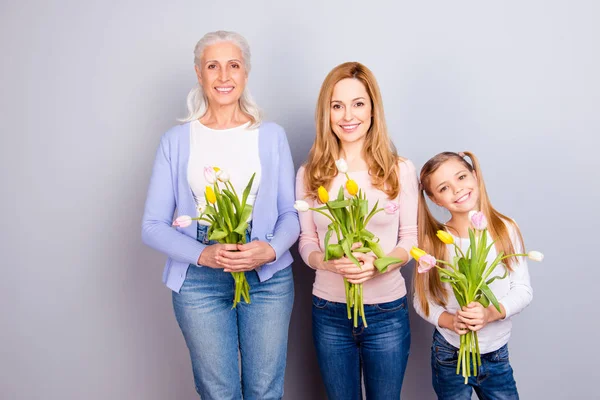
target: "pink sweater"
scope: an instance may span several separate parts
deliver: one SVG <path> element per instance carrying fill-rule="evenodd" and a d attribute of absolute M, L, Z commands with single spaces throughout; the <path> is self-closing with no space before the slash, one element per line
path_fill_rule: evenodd
<path fill-rule="evenodd" d="M 380 239 L 380 244 L 387 255 L 396 247 L 400 247 L 409 252 L 412 247 L 417 245 L 418 182 L 414 165 L 410 160 L 399 162 L 401 191 L 396 199 L 389 200 L 385 193 L 372 186 L 368 171 L 348 172 L 349 176 L 356 181 L 359 187 L 366 192 L 370 210 L 378 199 L 382 208 L 392 200 L 399 206 L 395 213 L 389 214 L 384 211 L 377 213 L 370 221 L 367 228 Z M 363 284 L 363 300 L 365 304 L 375 304 L 393 301 L 406 295 L 406 286 L 401 273 L 396 269 L 391 272 L 379 275 Z M 325 216 L 311 211 L 299 213 L 301 231 L 299 245 L 299 252 L 307 266 L 309 255 L 315 251 L 323 252 L 323 241 L 329 221 Z M 329 301 L 346 303 L 343 279 L 342 275 L 324 270 L 316 270 L 316 277 L 313 287 L 313 294 Z M 314 201 L 306 198 L 304 183 L 304 167 L 300 167 L 296 177 L 296 198 L 306 200 L 312 208 L 320 205 Z M 347 178 L 342 174 L 338 174 L 331 185 L 330 198 L 336 197 L 340 186 L 345 184 Z M 337 243 L 337 238 L 333 234 L 329 243 Z"/>

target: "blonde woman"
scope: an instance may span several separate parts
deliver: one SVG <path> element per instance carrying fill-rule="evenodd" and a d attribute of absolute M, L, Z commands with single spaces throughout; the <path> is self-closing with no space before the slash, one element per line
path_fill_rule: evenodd
<path fill-rule="evenodd" d="M 358 268 L 346 258 L 324 262 L 323 243 L 329 221 L 326 217 L 311 211 L 300 214 L 301 231 L 299 249 L 304 262 L 317 272 L 313 288 L 313 337 L 329 400 L 350 400 L 361 399 L 361 373 L 364 379 L 367 399 L 399 399 L 410 347 L 410 334 L 405 283 L 399 269 L 409 261 L 409 249 L 417 243 L 417 201 L 418 189 L 415 167 L 411 161 L 398 156 L 387 131 L 380 91 L 372 72 L 361 63 L 351 62 L 336 66 L 327 76 L 321 87 L 316 113 L 316 138 L 306 162 L 296 174 L 296 197 L 307 201 L 312 206 L 317 206 L 317 190 L 322 184 L 334 198 L 339 187 L 345 183 L 345 177 L 336 170 L 335 160 L 344 157 L 349 167 L 349 174 L 366 194 L 371 208 L 377 200 L 387 211 L 376 214 L 366 227 L 380 239 L 380 245 L 388 255 L 400 258 L 404 262 L 389 266 L 385 273 L 379 273 L 373 264 L 375 257 L 371 254 L 355 253 L 363 268 Z M 343 277 L 352 283 L 363 283 L 363 299 L 368 327 L 353 327 L 353 321 L 347 318 L 345 291 Z"/>

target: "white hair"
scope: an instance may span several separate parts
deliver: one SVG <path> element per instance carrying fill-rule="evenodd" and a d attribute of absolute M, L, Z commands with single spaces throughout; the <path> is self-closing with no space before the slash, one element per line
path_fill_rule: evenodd
<path fill-rule="evenodd" d="M 197 43 L 194 50 L 194 63 L 198 68 L 202 68 L 201 63 L 201 58 L 206 47 L 221 42 L 231 42 L 241 50 L 246 73 L 249 74 L 251 67 L 251 55 L 249 45 L 245 38 L 236 32 L 224 31 L 216 31 L 205 34 Z M 199 119 L 206 114 L 208 100 L 201 86 L 198 84 L 188 94 L 187 98 L 188 116 L 181 121 L 187 122 Z M 239 101 L 240 108 L 243 112 L 251 117 L 252 121 L 250 128 L 255 128 L 260 125 L 262 118 L 260 110 L 250 94 L 248 87 L 245 87 Z"/>

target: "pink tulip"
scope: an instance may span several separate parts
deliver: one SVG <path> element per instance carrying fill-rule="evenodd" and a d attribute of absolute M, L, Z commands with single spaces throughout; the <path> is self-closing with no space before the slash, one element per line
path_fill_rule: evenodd
<path fill-rule="evenodd" d="M 399 208 L 399 206 L 397 202 L 389 201 L 384 208 L 385 212 L 388 214 L 392 214 L 396 213 Z"/>
<path fill-rule="evenodd" d="M 469 218 L 473 226 L 476 230 L 482 231 L 487 228 L 488 223 L 486 218 L 483 212 L 479 211 L 472 211 L 470 212 L 469 213 Z"/>
<path fill-rule="evenodd" d="M 215 183 L 217 179 L 217 175 L 213 167 L 209 166 L 205 166 L 204 169 L 204 175 L 206 182 L 210 185 L 214 184 Z"/>
<path fill-rule="evenodd" d="M 185 228 L 191 225 L 192 223 L 192 219 L 189 215 L 183 215 L 176 218 L 172 225 L 176 227 Z"/>
<path fill-rule="evenodd" d="M 428 254 L 421 256 L 418 261 L 418 273 L 425 273 L 435 267 L 437 261 L 436 261 L 435 257 L 432 256 Z"/>

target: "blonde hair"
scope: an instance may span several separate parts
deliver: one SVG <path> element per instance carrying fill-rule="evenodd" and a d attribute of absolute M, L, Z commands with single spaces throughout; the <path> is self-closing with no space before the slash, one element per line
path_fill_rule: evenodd
<path fill-rule="evenodd" d="M 251 69 L 251 56 L 249 44 L 243 36 L 235 32 L 225 31 L 216 31 L 205 34 L 197 43 L 194 50 L 194 64 L 201 69 L 201 61 L 205 48 L 211 45 L 222 42 L 230 42 L 237 46 L 242 52 L 243 61 L 246 72 L 249 74 Z M 198 84 L 188 93 L 187 100 L 188 115 L 180 121 L 189 122 L 202 118 L 206 113 L 208 109 L 208 99 L 201 86 Z M 249 129 L 253 129 L 259 126 L 262 120 L 261 111 L 253 99 L 247 86 L 246 86 L 239 100 L 239 104 L 241 111 L 247 115 L 252 120 Z"/>
<path fill-rule="evenodd" d="M 523 241 L 519 228 L 513 220 L 494 209 L 487 193 L 482 173 L 478 159 L 470 152 L 463 152 L 464 156 L 470 158 L 471 164 L 460 154 L 452 152 L 444 152 L 438 154 L 426 162 L 422 168 L 420 174 L 421 189 L 419 197 L 418 220 L 418 242 L 421 248 L 437 259 L 448 259 L 447 246 L 436 237 L 437 230 L 447 230 L 447 226 L 441 223 L 433 217 L 426 203 L 425 193 L 431 198 L 433 194 L 430 187 L 430 177 L 441 165 L 450 160 L 456 160 L 463 164 L 470 172 L 476 173 L 479 192 L 478 209 L 483 212 L 488 220 L 488 230 L 495 243 L 496 250 L 505 254 L 512 254 L 516 252 L 510 234 L 509 227 L 515 231 L 517 244 L 524 248 Z M 420 274 L 415 272 L 413 287 L 418 297 L 419 304 L 425 315 L 429 315 L 428 298 L 435 303 L 446 307 L 448 296 L 441 282 L 437 269 L 433 268 L 428 273 Z M 506 266 L 511 272 L 513 267 L 517 262 L 516 256 L 506 259 Z"/>
<path fill-rule="evenodd" d="M 321 87 L 316 108 L 316 137 L 305 165 L 304 178 L 307 197 L 313 199 L 317 198 L 317 190 L 320 185 L 329 190 L 333 179 L 337 174 L 335 162 L 340 156 L 341 145 L 339 140 L 332 130 L 330 118 L 331 103 L 334 87 L 339 81 L 349 78 L 356 79 L 363 83 L 370 98 L 372 109 L 372 122 L 367 134 L 362 151 L 362 155 L 368 166 L 373 186 L 385 192 L 390 199 L 397 197 L 400 190 L 398 163 L 400 159 L 388 134 L 380 90 L 373 74 L 367 67 L 357 62 L 348 62 L 337 66 L 326 77 Z"/>

